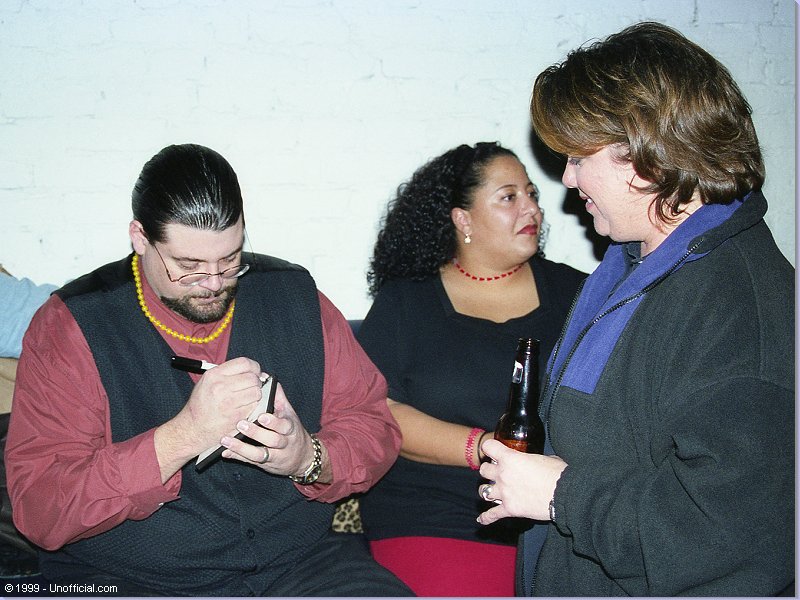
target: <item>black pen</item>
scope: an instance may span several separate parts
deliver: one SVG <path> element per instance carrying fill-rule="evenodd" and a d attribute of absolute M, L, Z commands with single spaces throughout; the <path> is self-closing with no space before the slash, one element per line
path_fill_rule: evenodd
<path fill-rule="evenodd" d="M 171 367 L 184 371 L 197 374 L 201 374 L 210 369 L 217 366 L 216 364 L 201 360 L 178 356 L 173 356 L 171 359 Z"/>
<path fill-rule="evenodd" d="M 172 367 L 180 370 L 197 374 L 203 374 L 208 370 L 217 366 L 217 364 L 208 362 L 204 360 L 193 359 L 176 355 L 171 358 L 171 365 Z M 263 374 L 259 377 L 263 386 L 269 379 L 269 375 Z"/>

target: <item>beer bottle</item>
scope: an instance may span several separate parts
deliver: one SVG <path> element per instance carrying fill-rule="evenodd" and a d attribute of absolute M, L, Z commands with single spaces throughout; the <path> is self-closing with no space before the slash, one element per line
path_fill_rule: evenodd
<path fill-rule="evenodd" d="M 513 449 L 527 453 L 543 453 L 545 437 L 544 426 L 538 415 L 539 403 L 539 340 L 531 338 L 519 338 L 506 411 L 500 418 L 493 437 Z"/>

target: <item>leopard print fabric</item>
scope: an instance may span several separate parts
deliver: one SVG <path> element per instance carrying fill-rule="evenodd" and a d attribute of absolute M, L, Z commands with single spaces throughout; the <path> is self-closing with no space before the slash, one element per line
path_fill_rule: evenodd
<path fill-rule="evenodd" d="M 358 498 L 350 498 L 339 502 L 334 513 L 332 524 L 332 530 L 336 532 L 347 533 L 363 533 L 358 501 Z"/>

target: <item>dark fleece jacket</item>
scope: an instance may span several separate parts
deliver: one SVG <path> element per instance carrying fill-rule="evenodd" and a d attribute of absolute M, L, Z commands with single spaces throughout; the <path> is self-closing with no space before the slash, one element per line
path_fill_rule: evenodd
<path fill-rule="evenodd" d="M 555 519 L 539 558 L 534 581 L 528 578 L 525 592 L 548 596 L 671 595 L 752 596 L 776 594 L 794 579 L 794 271 L 776 246 L 763 218 L 767 204 L 761 192 L 753 192 L 743 201 L 727 206 L 705 206 L 688 219 L 612 293 L 623 271 L 624 247 L 613 245 L 579 297 L 562 343 L 554 352 L 542 409 L 555 453 L 568 463 L 555 492 Z"/>

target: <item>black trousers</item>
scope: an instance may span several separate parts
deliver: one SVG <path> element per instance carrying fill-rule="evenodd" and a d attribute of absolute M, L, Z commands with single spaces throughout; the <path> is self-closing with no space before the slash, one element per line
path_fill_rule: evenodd
<path fill-rule="evenodd" d="M 293 573 L 272 585 L 265 595 L 274 596 L 350 596 L 354 597 L 377 596 L 414 596 L 413 592 L 392 573 L 374 561 L 369 551 L 368 545 L 363 535 L 347 533 L 331 533 L 325 543 L 318 546 L 318 551 L 299 563 Z"/>
<path fill-rule="evenodd" d="M 369 551 L 368 545 L 363 535 L 357 534 L 330 532 L 306 557 L 297 562 L 289 572 L 265 590 L 255 590 L 254 596 L 290 597 L 303 596 L 315 597 L 403 597 L 414 596 L 410 589 L 394 575 L 374 561 Z M 51 581 L 44 583 L 42 593 L 31 595 L 66 596 L 84 595 L 74 588 L 58 589 L 58 585 L 75 584 L 103 586 L 103 596 L 141 597 L 148 596 L 175 596 L 177 592 L 165 593 L 146 588 L 126 580 L 112 577 L 107 573 L 87 572 L 73 572 L 65 582 Z M 214 590 L 204 590 L 203 595 L 220 595 Z M 114 594 L 108 591 L 108 586 L 117 586 Z"/>

